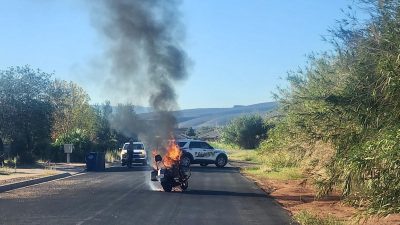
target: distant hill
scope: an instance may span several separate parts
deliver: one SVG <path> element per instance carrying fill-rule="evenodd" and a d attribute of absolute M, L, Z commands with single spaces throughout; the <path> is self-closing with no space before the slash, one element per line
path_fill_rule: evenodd
<path fill-rule="evenodd" d="M 150 107 L 138 106 L 134 105 L 136 106 L 134 108 L 136 113 L 139 114 L 148 113 L 152 112 L 152 108 Z"/>
<path fill-rule="evenodd" d="M 277 107 L 277 102 L 265 102 L 267 103 L 262 103 L 250 105 L 245 106 L 239 105 L 229 108 L 207 108 L 187 109 L 174 112 L 179 124 L 178 123 L 179 127 L 191 127 L 195 128 L 204 127 L 210 127 L 223 126 L 230 122 L 233 119 L 242 115 L 247 114 L 257 114 L 264 115 L 268 112 L 275 110 Z M 144 118 L 148 118 L 152 117 L 152 112 L 148 113 L 143 113 L 139 115 Z"/>

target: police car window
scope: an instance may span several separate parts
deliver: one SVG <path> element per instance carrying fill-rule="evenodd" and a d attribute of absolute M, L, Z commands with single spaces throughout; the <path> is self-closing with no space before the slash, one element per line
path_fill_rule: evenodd
<path fill-rule="evenodd" d="M 201 147 L 201 142 L 191 142 L 189 146 L 189 148 L 201 148 L 202 146 Z"/>
<path fill-rule="evenodd" d="M 129 144 L 124 144 L 123 149 L 123 150 L 127 150 L 127 148 Z"/>
<path fill-rule="evenodd" d="M 213 149 L 213 147 L 208 144 L 209 143 L 203 142 L 202 143 L 202 148 L 205 149 Z"/>

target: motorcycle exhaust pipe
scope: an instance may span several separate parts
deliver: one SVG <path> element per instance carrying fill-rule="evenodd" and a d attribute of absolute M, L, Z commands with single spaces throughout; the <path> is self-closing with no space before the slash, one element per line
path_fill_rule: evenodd
<path fill-rule="evenodd" d="M 157 170 L 153 170 L 152 172 L 151 170 L 151 181 L 158 181 L 157 177 L 158 173 L 158 171 Z"/>
<path fill-rule="evenodd" d="M 157 176 L 158 174 L 159 176 L 158 172 L 158 163 L 162 161 L 162 159 L 161 155 L 155 155 L 155 161 L 157 168 L 157 169 L 154 169 L 151 173 L 151 181 L 158 181 Z"/>

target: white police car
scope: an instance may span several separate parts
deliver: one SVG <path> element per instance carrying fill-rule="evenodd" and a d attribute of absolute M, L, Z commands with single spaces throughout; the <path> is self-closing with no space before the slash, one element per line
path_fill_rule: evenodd
<path fill-rule="evenodd" d="M 202 166 L 206 166 L 209 164 L 214 164 L 218 167 L 223 167 L 227 164 L 228 160 L 227 155 L 225 151 L 219 149 L 215 149 L 205 141 L 185 139 L 186 140 L 177 140 L 176 142 L 179 146 L 182 149 L 183 153 L 181 157 L 181 165 L 188 166 L 192 164 L 199 164 Z"/>

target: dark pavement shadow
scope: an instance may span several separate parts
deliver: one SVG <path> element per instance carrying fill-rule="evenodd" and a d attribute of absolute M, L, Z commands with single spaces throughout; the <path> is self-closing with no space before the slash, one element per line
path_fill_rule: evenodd
<path fill-rule="evenodd" d="M 180 192 L 180 194 L 195 195 L 199 195 L 218 196 L 228 196 L 247 197 L 254 197 L 265 198 L 269 196 L 263 193 L 246 193 L 238 192 L 224 191 L 206 190 L 186 190 L 188 191 Z"/>
<path fill-rule="evenodd" d="M 130 168 L 119 166 L 114 166 L 112 167 L 106 168 L 105 171 L 101 171 L 104 172 L 124 172 L 141 171 L 150 171 L 153 169 L 149 166 L 134 166 Z"/>
<path fill-rule="evenodd" d="M 81 168 L 57 168 L 58 171 L 69 172 L 80 172 L 85 170 L 87 168 L 83 167 Z"/>
<path fill-rule="evenodd" d="M 41 169 L 45 167 L 39 163 L 34 163 L 36 164 L 22 164 L 17 166 L 17 169 Z"/>

